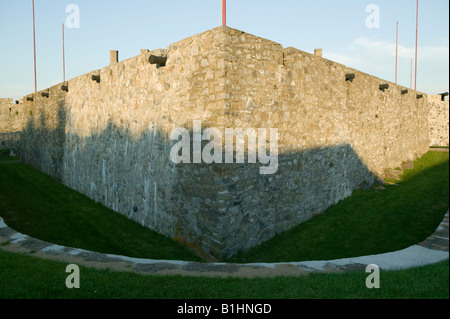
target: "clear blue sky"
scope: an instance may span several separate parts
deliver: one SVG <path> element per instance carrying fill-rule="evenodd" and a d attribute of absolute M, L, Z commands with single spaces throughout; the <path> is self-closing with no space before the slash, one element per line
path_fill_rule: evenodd
<path fill-rule="evenodd" d="M 289 0 L 265 1 L 259 0 L 228 0 L 228 26 L 275 41 L 286 47 L 291 46 L 310 53 L 316 48 L 322 48 L 324 57 L 390 81 L 395 81 L 395 38 L 396 22 L 399 21 L 399 84 L 410 86 L 410 61 L 414 56 L 415 36 L 416 0 L 314 0 Z M 80 8 L 80 28 L 65 28 L 66 44 L 66 80 L 109 65 L 109 49 L 119 50 L 119 59 L 123 60 L 138 55 L 140 49 L 166 48 L 170 44 L 185 38 L 221 25 L 221 0 L 35 0 L 36 20 L 38 91 L 62 82 L 62 25 L 70 14 L 66 12 L 66 7 L 72 3 Z M 0 97 L 20 98 L 34 91 L 32 25 L 32 0 L 0 0 Z M 430 95 L 449 91 L 449 0 L 420 0 L 419 52 L 418 67 L 418 89 Z M 373 12 L 365 12 L 369 4 L 378 5 L 380 21 L 379 28 L 367 28 L 366 20 Z"/>

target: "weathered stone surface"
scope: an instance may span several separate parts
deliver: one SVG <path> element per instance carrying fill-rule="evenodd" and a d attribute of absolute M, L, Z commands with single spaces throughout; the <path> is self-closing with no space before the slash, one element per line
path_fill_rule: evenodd
<path fill-rule="evenodd" d="M 429 126 L 430 146 L 449 146 L 449 101 L 442 101 L 442 95 L 432 95 L 428 96 L 429 100 Z"/>
<path fill-rule="evenodd" d="M 23 104 L 16 104 L 13 99 L 7 98 L 0 98 L 0 149 L 8 149 L 17 148 L 19 141 L 20 137 L 19 137 L 25 118 Z"/>

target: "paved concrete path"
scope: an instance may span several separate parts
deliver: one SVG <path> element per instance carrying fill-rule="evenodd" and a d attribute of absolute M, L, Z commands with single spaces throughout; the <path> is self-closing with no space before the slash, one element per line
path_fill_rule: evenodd
<path fill-rule="evenodd" d="M 338 273 L 346 271 L 364 271 L 369 264 L 377 264 L 381 270 L 390 270 L 411 268 L 439 262 L 449 259 L 449 211 L 444 219 L 433 235 L 423 242 L 400 251 L 368 256 L 324 261 L 314 261 L 278 263 L 227 264 L 223 263 L 204 263 L 181 261 L 173 261 L 142 259 L 94 252 L 73 248 L 60 246 L 29 237 L 9 228 L 0 217 L 0 249 L 7 251 L 32 255 L 42 258 L 91 267 L 151 275 L 171 275 L 221 277 L 241 277 L 245 278 L 287 276 L 300 276 L 315 272 L 323 273 L 328 272 Z"/>

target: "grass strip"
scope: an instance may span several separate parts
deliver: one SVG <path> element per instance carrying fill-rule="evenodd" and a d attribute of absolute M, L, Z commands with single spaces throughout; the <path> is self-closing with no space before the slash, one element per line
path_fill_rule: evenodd
<path fill-rule="evenodd" d="M 80 289 L 69 289 L 64 285 L 68 275 L 65 271 L 67 264 L 0 250 L 0 299 L 170 299 L 449 299 L 449 261 L 412 269 L 380 272 L 380 289 L 368 289 L 364 284 L 369 273 L 361 272 L 351 272 L 340 274 L 312 274 L 302 277 L 285 277 L 248 279 L 232 278 L 213 278 L 170 276 L 147 276 L 130 273 L 121 273 L 108 270 L 99 270 L 80 266 Z"/>

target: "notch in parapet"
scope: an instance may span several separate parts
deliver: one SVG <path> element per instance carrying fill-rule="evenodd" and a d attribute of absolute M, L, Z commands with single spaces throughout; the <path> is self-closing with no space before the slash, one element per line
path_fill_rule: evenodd
<path fill-rule="evenodd" d="M 402 95 L 405 95 L 409 93 L 409 90 L 407 89 L 403 89 L 401 92 Z"/>
<path fill-rule="evenodd" d="M 167 58 L 166 56 L 162 56 L 150 55 L 149 60 L 148 60 L 150 64 L 155 64 L 158 66 L 156 67 L 161 67 L 166 66 Z"/>
<path fill-rule="evenodd" d="M 345 79 L 346 81 L 353 82 L 353 81 L 356 77 L 355 73 L 348 73 L 347 75 L 346 73 Z"/>
<path fill-rule="evenodd" d="M 384 92 L 385 92 L 385 90 L 389 89 L 390 85 L 386 83 L 385 84 L 381 84 L 379 85 L 379 89 Z"/>
<path fill-rule="evenodd" d="M 119 51 L 115 50 L 110 50 L 110 65 L 113 65 L 118 63 L 119 61 Z"/>
<path fill-rule="evenodd" d="M 417 94 L 416 98 L 417 96 L 417 99 L 422 99 L 424 97 L 423 94 Z"/>
<path fill-rule="evenodd" d="M 97 81 L 95 82 L 100 83 L 100 75 L 92 75 L 91 79 L 93 80 L 91 81 Z"/>
<path fill-rule="evenodd" d="M 438 94 L 441 96 L 441 101 L 446 101 L 446 97 L 449 96 L 449 92 L 445 92 L 445 93 Z"/>
<path fill-rule="evenodd" d="M 64 84 L 61 86 L 61 90 L 67 92 L 69 91 L 69 88 L 68 84 Z"/>

